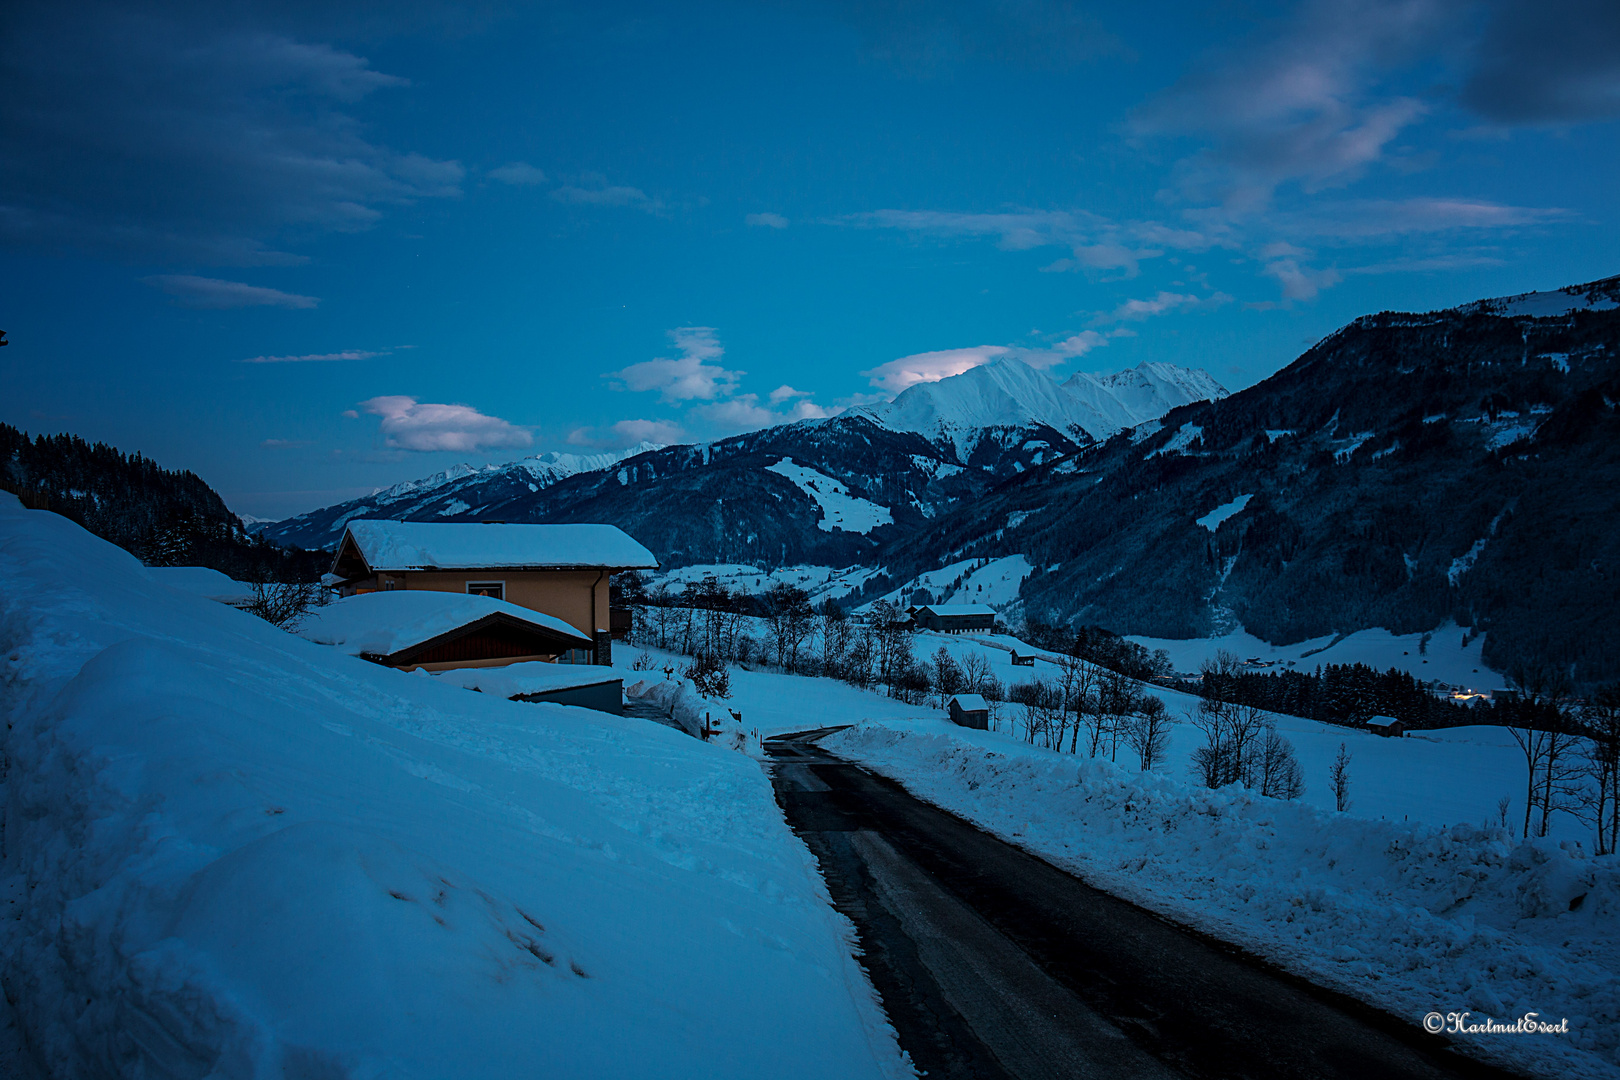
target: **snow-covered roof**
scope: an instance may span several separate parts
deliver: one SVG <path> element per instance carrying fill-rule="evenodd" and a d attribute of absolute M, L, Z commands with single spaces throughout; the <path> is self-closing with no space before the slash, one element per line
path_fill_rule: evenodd
<path fill-rule="evenodd" d="M 312 610 L 295 632 L 312 642 L 334 646 L 352 655 L 388 656 L 425 642 L 492 615 L 501 614 L 543 630 L 588 644 L 590 638 L 559 618 L 485 596 L 423 590 L 400 590 L 358 594 Z"/>
<path fill-rule="evenodd" d="M 996 613 L 994 608 L 987 605 L 959 604 L 931 604 L 919 606 L 918 611 L 927 611 L 937 616 L 946 617 L 973 616 L 989 616 L 993 617 Z"/>
<path fill-rule="evenodd" d="M 616 527 L 604 524 L 499 524 L 408 522 L 362 519 L 348 523 L 347 532 L 371 571 L 395 571 L 428 569 L 657 568 L 658 563 L 650 551 Z"/>
<path fill-rule="evenodd" d="M 1376 715 L 1368 718 L 1367 725 L 1370 727 L 1385 727 L 1401 722 L 1398 718 L 1382 715 Z"/>
<path fill-rule="evenodd" d="M 208 567 L 187 566 L 183 567 L 147 567 L 146 572 L 149 578 L 172 588 L 227 604 L 238 604 L 253 599 L 251 586 L 234 580 L 221 572 Z"/>
<path fill-rule="evenodd" d="M 978 694 L 958 694 L 950 697 L 950 702 L 955 704 L 961 711 L 987 711 L 989 707 L 984 697 Z"/>
<path fill-rule="evenodd" d="M 509 698 L 519 695 L 582 688 L 610 682 L 623 682 L 627 676 L 626 670 L 611 667 L 577 664 L 559 664 L 531 661 L 490 668 L 459 668 L 433 674 L 434 679 L 462 687 Z"/>

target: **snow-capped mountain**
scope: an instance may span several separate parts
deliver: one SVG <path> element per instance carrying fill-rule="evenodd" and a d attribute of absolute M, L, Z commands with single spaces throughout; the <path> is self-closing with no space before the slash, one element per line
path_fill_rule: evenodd
<path fill-rule="evenodd" d="M 1620 626 L 1612 617 L 1620 555 L 1620 277 L 1567 289 L 1481 301 L 1434 313 L 1381 313 L 1354 320 L 1267 380 L 1220 400 L 1196 402 L 1011 479 L 882 551 L 883 565 L 897 582 L 946 567 L 1024 558 L 1033 569 L 1018 587 L 1023 612 L 1039 620 L 1168 638 L 1214 636 L 1240 627 L 1279 646 L 1373 629 L 1420 634 L 1452 622 L 1483 642 L 1485 667 L 1544 666 L 1589 685 L 1620 679 Z"/>
<path fill-rule="evenodd" d="M 1159 417 L 1172 408 L 1195 401 L 1224 397 L 1227 391 L 1205 372 L 1154 362 L 1107 376 L 1081 372 L 1063 383 L 1013 357 L 1006 357 L 939 381 L 911 386 L 889 403 L 859 410 L 873 421 L 892 430 L 915 432 L 938 444 L 952 447 L 964 465 L 979 456 L 981 444 L 994 433 L 1025 432 L 1044 425 L 1079 446 Z"/>

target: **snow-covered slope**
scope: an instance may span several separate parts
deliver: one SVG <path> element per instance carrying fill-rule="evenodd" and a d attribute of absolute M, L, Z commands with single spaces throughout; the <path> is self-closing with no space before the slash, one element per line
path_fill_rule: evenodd
<path fill-rule="evenodd" d="M 406 520 L 463 519 L 484 509 L 492 499 L 523 493 L 535 494 L 572 476 L 599 471 L 645 453 L 662 449 L 663 445 L 644 442 L 624 451 L 585 455 L 550 452 L 498 465 L 475 466 L 463 463 L 419 479 L 405 481 L 353 500 L 325 507 L 276 522 L 255 524 L 252 531 L 261 532 L 273 542 L 314 548 L 335 545 L 348 521 L 367 518 Z"/>
<path fill-rule="evenodd" d="M 1483 300 L 1462 306 L 1461 311 L 1512 317 L 1526 317 L 1543 318 L 1563 316 L 1572 312 L 1610 310 L 1620 306 L 1620 277 L 1613 277 L 1584 285 L 1567 287 L 1557 290 L 1533 292 Z"/>
<path fill-rule="evenodd" d="M 967 461 L 987 429 L 1025 429 L 1042 424 L 1084 444 L 1155 418 L 1175 407 L 1192 401 L 1225 397 L 1226 391 L 1205 372 L 1152 361 L 1115 374 L 1080 373 L 1062 383 L 1011 356 L 944 379 L 907 388 L 891 402 L 863 410 L 875 421 L 893 430 L 916 432 L 933 441 L 954 445 L 961 460 Z"/>
<path fill-rule="evenodd" d="M 0 492 L 0 751 L 10 766 L 0 779 L 6 824 L 0 884 L 9 901 L 0 928 L 0 978 L 47 1076 L 438 1077 L 869 1077 L 909 1075 L 850 951 L 850 926 L 833 912 L 809 854 L 787 829 L 756 761 L 644 721 L 552 705 L 525 705 L 367 663 L 285 633 L 247 614 L 154 583 L 133 557 L 51 513 L 26 510 Z"/>

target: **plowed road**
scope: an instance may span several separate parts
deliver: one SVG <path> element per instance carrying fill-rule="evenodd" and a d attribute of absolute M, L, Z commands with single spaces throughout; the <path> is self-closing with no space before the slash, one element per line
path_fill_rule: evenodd
<path fill-rule="evenodd" d="M 1298 979 L 1105 893 L 911 795 L 896 784 L 823 751 L 812 741 L 835 728 L 768 740 L 777 795 L 789 823 L 819 861 L 835 904 L 858 927 L 865 965 L 906 1052 L 929 1078 L 1110 1078 L 1219 1077 L 1375 1080 L 1457 1077 L 1502 1079 L 1508 1075 L 1457 1055 L 1415 1026 Z"/>

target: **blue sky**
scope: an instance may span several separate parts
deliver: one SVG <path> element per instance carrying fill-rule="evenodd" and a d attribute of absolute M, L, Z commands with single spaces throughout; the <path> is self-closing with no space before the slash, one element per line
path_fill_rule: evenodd
<path fill-rule="evenodd" d="M 843 408 L 1008 353 L 1061 375 L 1159 360 L 1206 369 L 1234 390 L 1261 380 L 1351 317 L 1580 282 L 1620 272 L 1620 8 L 1610 2 L 1411 0 L 1290 4 L 828 3 L 596 5 L 300 4 L 20 3 L 0 15 L 0 328 L 0 419 L 33 432 L 70 431 L 200 473 L 239 511 L 277 518 L 462 462 L 707 438 Z"/>

